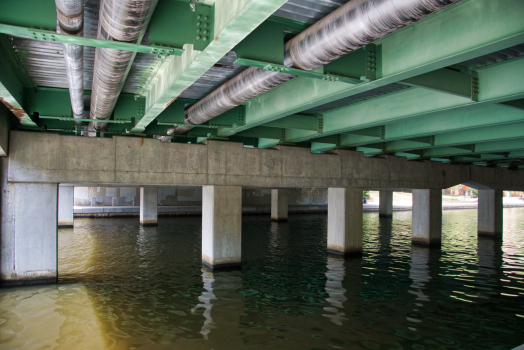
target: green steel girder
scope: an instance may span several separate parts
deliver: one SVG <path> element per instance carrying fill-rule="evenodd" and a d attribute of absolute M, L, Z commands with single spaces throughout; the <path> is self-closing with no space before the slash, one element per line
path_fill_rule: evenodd
<path fill-rule="evenodd" d="M 471 59 L 524 42 L 524 22 L 521 15 L 524 11 L 524 3 L 520 0 L 495 1 L 485 0 L 465 0 L 419 22 L 389 35 L 375 42 L 382 52 L 381 73 L 376 80 L 365 83 L 353 85 L 329 82 L 301 77 L 297 78 L 250 101 L 246 113 L 246 125 L 241 127 L 219 130 L 219 135 L 228 136 L 240 131 L 346 97 L 350 96 L 392 83 L 401 81 Z M 483 73 L 499 66 L 479 72 L 480 89 L 479 100 L 485 102 L 498 100 L 497 95 L 505 96 L 509 100 L 519 98 L 506 93 L 503 88 L 499 92 L 489 89 L 484 90 L 483 74 L 489 80 L 495 79 Z M 500 81 L 504 81 L 509 90 L 516 84 L 507 84 L 505 77 L 500 76 Z M 462 97 L 463 101 L 473 103 L 470 98 Z M 448 95 L 454 99 L 461 96 Z M 511 79 L 517 82 L 518 76 Z"/>
<path fill-rule="evenodd" d="M 507 152 L 509 157 L 510 153 L 524 150 L 524 138 L 500 141 L 479 143 L 472 145 L 468 145 L 449 147 L 438 147 L 422 151 L 422 158 L 445 157 L 465 155 L 487 153 L 500 153 Z"/>
<path fill-rule="evenodd" d="M 478 98 L 479 102 L 475 102 L 469 98 L 420 88 L 413 88 L 402 91 L 323 113 L 324 119 L 324 134 L 348 133 L 348 131 L 401 121 L 405 119 L 427 115 L 440 112 L 449 112 L 471 106 L 483 104 L 487 106 L 496 102 L 504 102 L 524 97 L 524 84 L 509 83 L 515 81 L 524 81 L 524 60 L 516 60 L 477 72 L 482 85 Z M 292 142 L 305 141 L 316 137 L 310 133 L 294 130 L 286 140 Z"/>
<path fill-rule="evenodd" d="M 470 98 L 472 97 L 472 76 L 470 75 L 444 68 L 407 79 L 402 81 L 403 84 L 412 86 L 416 86 L 449 93 Z"/>
<path fill-rule="evenodd" d="M 317 116 L 301 115 L 293 115 L 262 125 L 265 127 L 269 127 L 289 129 L 308 130 L 312 131 L 321 132 L 322 122 L 322 116 Z"/>
<path fill-rule="evenodd" d="M 249 130 L 236 134 L 236 136 L 241 137 L 248 137 L 265 138 L 277 140 L 285 140 L 285 129 L 281 129 L 277 128 L 260 126 L 260 127 L 253 128 Z"/>
<path fill-rule="evenodd" d="M 199 51 L 190 45 L 186 45 L 184 54 L 180 56 L 171 56 L 167 57 L 148 87 L 143 88 L 146 98 L 146 112 L 144 116 L 133 128 L 133 132 L 141 132 L 192 84 L 205 73 L 217 62 L 270 16 L 274 12 L 284 4 L 286 0 L 240 0 L 232 2 L 227 0 L 217 0 L 214 5 L 215 19 L 213 24 L 214 38 L 211 42 L 203 51 Z"/>
<path fill-rule="evenodd" d="M 430 142 L 419 142 L 419 139 L 403 140 L 388 142 L 384 148 L 386 152 L 405 152 L 418 149 L 437 147 L 458 146 L 462 144 L 477 144 L 485 142 L 508 140 L 522 138 L 524 135 L 524 120 L 523 122 L 504 125 L 493 126 L 489 127 L 445 133 L 429 137 Z"/>
<path fill-rule="evenodd" d="M 524 110 L 524 99 L 519 99 L 517 100 L 509 101 L 501 103 L 507 106 L 521 110 Z"/>
<path fill-rule="evenodd" d="M 44 30 L 18 26 L 8 25 L 10 24 L 0 23 L 0 33 L 25 37 L 36 40 L 64 43 L 86 46 L 108 48 L 126 51 L 131 51 L 141 53 L 164 55 L 180 55 L 185 51 L 180 48 L 168 47 L 157 45 L 144 45 L 122 42 L 92 38 L 63 34 L 59 34 L 54 31 Z"/>

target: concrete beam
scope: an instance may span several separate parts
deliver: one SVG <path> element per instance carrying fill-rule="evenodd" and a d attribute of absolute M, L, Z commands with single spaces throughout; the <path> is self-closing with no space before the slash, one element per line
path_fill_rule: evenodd
<path fill-rule="evenodd" d="M 157 226 L 158 222 L 158 188 L 154 187 L 140 187 L 140 225 L 145 226 Z"/>
<path fill-rule="evenodd" d="M 288 194 L 286 189 L 271 189 L 271 219 L 274 221 L 287 221 L 288 217 Z"/>
<path fill-rule="evenodd" d="M 358 255 L 362 254 L 363 216 L 363 192 L 361 188 L 330 188 L 328 190 L 328 229 L 327 246 L 328 252 L 349 256 L 350 255 Z"/>
<path fill-rule="evenodd" d="M 214 4 L 215 11 L 214 28 L 215 37 L 204 51 L 193 50 L 193 45 L 184 45 L 185 51 L 182 56 L 169 56 L 165 60 L 148 87 L 145 88 L 146 104 L 146 113 L 131 131 L 136 132 L 143 132 L 147 126 L 190 86 L 224 56 L 287 1 L 285 0 L 217 0 Z"/>
<path fill-rule="evenodd" d="M 478 190 L 478 235 L 493 238 L 499 238 L 502 236 L 503 226 L 503 190 Z"/>
<path fill-rule="evenodd" d="M 242 200 L 242 188 L 239 186 L 203 186 L 202 209 L 202 262 L 207 266 L 213 269 L 239 266 L 241 262 Z"/>
<path fill-rule="evenodd" d="M 110 186 L 155 186 L 186 185 L 190 186 L 215 185 L 275 188 L 296 187 L 342 187 L 402 189 L 406 188 L 433 189 L 448 188 L 460 183 L 471 182 L 482 184 L 488 188 L 520 191 L 524 189 L 524 177 L 521 170 L 509 170 L 502 168 L 489 168 L 471 165 L 456 165 L 427 161 L 408 161 L 402 157 L 390 156 L 367 158 L 360 152 L 341 150 L 336 154 L 312 154 L 308 148 L 280 146 L 276 149 L 262 149 L 244 148 L 242 144 L 211 140 L 203 144 L 164 143 L 154 139 L 126 137 L 102 138 L 92 138 L 39 133 L 11 131 L 8 181 L 89 185 L 96 184 Z"/>
<path fill-rule="evenodd" d="M 74 227 L 74 187 L 70 186 L 59 186 L 58 203 L 58 228 L 70 228 Z"/>

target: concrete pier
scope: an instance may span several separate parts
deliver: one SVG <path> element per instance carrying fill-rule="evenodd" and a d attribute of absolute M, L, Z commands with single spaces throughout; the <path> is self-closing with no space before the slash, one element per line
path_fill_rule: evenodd
<path fill-rule="evenodd" d="M 379 191 L 379 217 L 392 217 L 393 215 L 393 191 L 386 190 L 382 191 L 383 190 Z"/>
<path fill-rule="evenodd" d="M 70 228 L 74 227 L 74 187 L 59 186 L 58 203 L 58 228 Z"/>
<path fill-rule="evenodd" d="M 1 221 L 0 284 L 4 286 L 26 284 L 57 283 L 57 224 L 58 184 L 13 183 L 7 183 L 7 161 L 2 158 L 1 185 Z"/>
<path fill-rule="evenodd" d="M 503 190 L 478 190 L 478 235 L 486 237 L 498 238 L 502 236 L 503 224 Z"/>
<path fill-rule="evenodd" d="M 140 190 L 140 225 L 145 226 L 157 226 L 158 222 L 158 189 L 155 187 L 141 187 Z"/>
<path fill-rule="evenodd" d="M 412 226 L 412 243 L 417 244 L 438 247 L 441 245 L 442 220 L 442 190 L 436 189 L 413 189 L 413 203 Z"/>
<path fill-rule="evenodd" d="M 363 192 L 361 188 L 328 188 L 328 232 L 327 247 L 329 252 L 344 255 L 362 255 L 363 212 Z"/>
<path fill-rule="evenodd" d="M 202 262 L 212 269 L 219 268 L 240 266 L 241 262 L 241 238 L 242 216 L 242 188 L 239 186 L 203 186 L 202 197 Z"/>
<path fill-rule="evenodd" d="M 286 189 L 271 189 L 271 219 L 274 221 L 281 221 L 285 222 L 288 218 L 288 194 Z"/>

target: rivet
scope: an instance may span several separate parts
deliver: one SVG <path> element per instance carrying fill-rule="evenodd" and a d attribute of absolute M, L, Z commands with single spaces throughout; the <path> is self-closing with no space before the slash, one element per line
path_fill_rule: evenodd
<path fill-rule="evenodd" d="M 198 15 L 197 18 L 199 20 L 203 17 L 200 15 Z"/>
<path fill-rule="evenodd" d="M 210 18 L 207 16 L 205 16 L 204 19 L 206 21 Z"/>
<path fill-rule="evenodd" d="M 196 24 L 198 27 L 202 25 L 202 23 L 201 22 L 197 22 Z"/>
<path fill-rule="evenodd" d="M 201 31 L 202 30 L 198 29 L 197 28 L 196 33 L 200 33 Z"/>
<path fill-rule="evenodd" d="M 198 34 L 196 37 L 197 40 L 200 40 L 201 38 L 200 34 L 199 36 Z"/>
<path fill-rule="evenodd" d="M 208 39 L 207 35 L 206 37 L 205 35 L 203 38 L 204 41 L 207 41 Z"/>

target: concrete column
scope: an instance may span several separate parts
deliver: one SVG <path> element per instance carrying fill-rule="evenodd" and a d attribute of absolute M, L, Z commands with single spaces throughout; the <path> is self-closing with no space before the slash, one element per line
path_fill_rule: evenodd
<path fill-rule="evenodd" d="M 2 158 L 1 163 L 1 221 L 0 284 L 5 285 L 35 284 L 44 283 L 57 283 L 57 232 L 58 184 L 16 183 L 7 183 L 7 158 Z"/>
<path fill-rule="evenodd" d="M 415 244 L 440 247 L 441 243 L 442 221 L 442 190 L 438 189 L 413 189 L 412 232 L 412 242 Z"/>
<path fill-rule="evenodd" d="M 488 237 L 497 238 L 502 236 L 503 218 L 503 191 L 499 190 L 478 190 L 478 235 Z"/>
<path fill-rule="evenodd" d="M 393 213 L 393 191 L 389 191 L 383 190 L 385 191 L 379 191 L 379 217 L 392 217 Z"/>
<path fill-rule="evenodd" d="M 158 189 L 155 187 L 140 187 L 140 225 L 145 226 L 156 226 L 158 222 L 157 220 L 158 212 Z"/>
<path fill-rule="evenodd" d="M 288 217 L 288 198 L 286 189 L 271 189 L 271 219 L 274 221 L 287 221 Z"/>
<path fill-rule="evenodd" d="M 216 268 L 238 266 L 241 264 L 241 236 L 242 214 L 242 188 L 239 186 L 202 186 L 202 260 L 204 264 L 211 268 Z"/>
<path fill-rule="evenodd" d="M 74 187 L 67 187 L 59 186 L 58 207 L 58 228 L 72 228 L 74 225 Z"/>
<path fill-rule="evenodd" d="M 362 251 L 363 213 L 363 191 L 359 188 L 328 188 L 328 251 L 335 254 L 352 255 L 360 255 Z"/>

